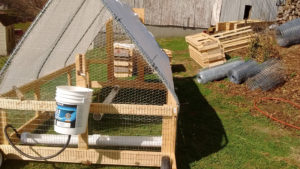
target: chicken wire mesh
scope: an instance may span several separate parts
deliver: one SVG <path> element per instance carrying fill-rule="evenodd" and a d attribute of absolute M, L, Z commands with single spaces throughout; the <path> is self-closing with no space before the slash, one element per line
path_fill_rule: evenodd
<path fill-rule="evenodd" d="M 81 74 L 76 69 L 74 64 L 70 64 L 61 69 L 45 75 L 35 80 L 29 79 L 23 80 L 30 82 L 1 94 L 3 98 L 27 100 L 55 101 L 55 92 L 57 86 L 66 85 L 75 85 L 82 82 L 77 79 L 78 74 L 85 77 L 85 81 L 88 87 L 94 89 L 92 103 L 107 103 L 141 105 L 165 105 L 167 98 L 167 90 L 157 73 L 144 59 L 143 55 L 132 41 L 119 23 L 110 13 L 106 8 L 101 11 L 102 20 L 106 22 L 99 30 L 96 37 L 90 45 L 85 55 L 87 65 L 86 67 L 88 74 Z M 99 119 L 92 115 L 89 118 L 88 129 L 89 135 L 125 136 L 129 140 L 136 136 L 149 136 L 158 137 L 158 143 L 161 144 L 162 126 L 162 116 L 132 115 L 106 114 L 103 111 L 103 117 Z M 45 112 L 14 110 L 2 110 L 2 115 L 7 119 L 6 123 L 10 124 L 19 129 L 19 132 L 29 132 L 33 134 L 56 134 L 53 128 L 54 112 Z M 150 141 L 146 146 L 122 144 L 122 138 L 119 138 L 121 145 L 94 145 L 91 147 L 102 148 L 125 149 L 160 151 L 160 147 Z M 52 142 L 45 144 L 41 142 L 35 142 L 36 145 L 47 146 L 58 146 L 57 142 L 64 143 L 67 139 L 63 137 L 54 137 Z M 9 130 L 9 135 L 15 140 L 17 144 L 25 144 L 19 141 L 13 132 Z M 2 66 L 7 58 L 3 58 Z M 7 77 L 13 81 L 15 77 Z M 76 56 L 70 56 L 66 61 L 70 59 Z M 0 139 L 5 140 L 2 134 Z M 4 126 L 2 123 L 2 131 Z M 70 146 L 78 146 L 75 144 Z M 9 61 L 7 65 L 9 68 Z"/>
<path fill-rule="evenodd" d="M 247 86 L 252 90 L 258 89 L 259 88 L 263 90 L 263 91 L 267 91 L 273 89 L 278 86 L 282 84 L 286 81 L 285 69 L 280 60 L 275 59 L 271 59 L 261 64 L 262 69 L 260 73 L 259 73 L 253 77 L 247 80 Z"/>

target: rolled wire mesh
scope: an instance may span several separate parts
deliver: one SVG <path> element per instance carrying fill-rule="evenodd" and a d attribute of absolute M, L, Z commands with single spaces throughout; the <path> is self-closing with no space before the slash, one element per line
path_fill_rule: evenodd
<path fill-rule="evenodd" d="M 94 89 L 93 99 L 93 103 L 103 103 L 110 95 L 115 87 L 119 88 L 117 93 L 115 94 L 110 103 L 119 104 L 144 105 L 162 105 L 166 104 L 167 96 L 167 91 L 156 72 L 144 61 L 142 54 L 135 46 L 135 45 L 120 25 L 106 9 L 103 15 L 107 22 L 105 26 L 101 28 L 85 55 L 87 63 L 88 75 L 84 75 L 88 80 L 89 87 Z M 128 115 L 106 114 L 103 112 L 104 116 L 99 120 L 90 115 L 88 128 L 90 135 L 96 134 L 114 136 L 162 136 L 162 117 L 158 116 L 142 115 L 143 116 L 133 115 Z M 76 78 L 77 71 L 75 69 L 75 65 L 73 64 L 55 72 L 51 73 L 17 88 L 16 90 L 12 90 L 3 94 L 3 98 L 49 101 L 55 101 L 55 96 L 56 86 L 67 85 L 75 85 L 79 82 Z M 37 134 L 56 134 L 53 129 L 54 119 L 54 112 L 43 112 L 12 110 L 5 110 L 1 111 L 7 116 L 7 123 L 12 125 L 19 129 L 23 126 L 27 126 L 19 132 L 29 132 Z M 146 150 L 161 150 L 155 146 L 151 149 L 151 145 L 146 147 L 135 146 L 93 146 L 104 148 Z M 64 138 L 58 137 L 53 140 L 53 144 L 48 144 L 45 146 L 57 146 L 56 141 L 65 142 Z M 36 145 L 44 145 L 37 142 Z M 13 135 L 11 130 L 9 135 Z"/>
<path fill-rule="evenodd" d="M 204 84 L 215 80 L 219 80 L 225 78 L 230 70 L 239 65 L 245 62 L 241 60 L 233 60 L 235 61 L 230 61 L 222 65 L 217 66 L 210 68 L 202 70 L 197 74 L 197 81 Z"/>
<path fill-rule="evenodd" d="M 265 91 L 271 90 L 272 89 L 285 82 L 285 73 L 284 68 L 280 61 L 275 59 L 271 59 L 271 60 L 265 62 L 263 70 L 255 76 L 249 79 L 248 78 L 247 84 L 248 88 L 249 88 L 252 90 L 258 89 L 259 88 Z"/>
<path fill-rule="evenodd" d="M 253 76 L 259 72 L 260 70 L 257 62 L 253 60 L 250 60 L 246 62 L 235 67 L 228 72 L 228 77 L 230 81 L 236 84 L 240 84 L 244 82 L 249 78 Z"/>
<path fill-rule="evenodd" d="M 276 28 L 276 34 L 277 42 L 279 45 L 284 47 L 289 46 L 300 43 L 300 18 L 293 20 L 286 23 Z"/>

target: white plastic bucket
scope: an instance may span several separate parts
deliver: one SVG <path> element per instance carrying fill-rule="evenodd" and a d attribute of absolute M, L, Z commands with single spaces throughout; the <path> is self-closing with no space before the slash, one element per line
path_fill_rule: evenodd
<path fill-rule="evenodd" d="M 76 135 L 81 134 L 85 132 L 87 127 L 89 112 L 91 101 L 93 90 L 91 89 L 79 87 L 69 86 L 56 86 L 56 95 L 55 100 L 56 98 L 57 108 L 55 114 L 55 122 L 54 129 L 57 133 L 71 135 Z"/>

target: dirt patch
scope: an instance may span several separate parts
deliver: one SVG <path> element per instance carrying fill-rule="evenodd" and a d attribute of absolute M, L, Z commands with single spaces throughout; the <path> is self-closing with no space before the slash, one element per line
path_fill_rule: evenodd
<path fill-rule="evenodd" d="M 280 137 L 285 135 L 285 131 L 284 133 L 283 129 L 277 130 L 273 130 L 269 128 L 257 126 L 252 126 L 251 128 L 262 133 L 269 134 L 274 137 Z"/>

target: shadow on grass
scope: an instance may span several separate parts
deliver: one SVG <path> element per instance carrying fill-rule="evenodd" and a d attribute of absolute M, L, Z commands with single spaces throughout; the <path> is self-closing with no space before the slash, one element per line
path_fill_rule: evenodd
<path fill-rule="evenodd" d="M 172 71 L 173 73 L 177 73 L 186 72 L 186 69 L 184 65 L 182 64 L 173 64 L 172 67 Z"/>
<path fill-rule="evenodd" d="M 178 168 L 183 169 L 187 169 L 191 168 L 191 163 L 198 161 L 207 156 L 221 150 L 228 144 L 228 140 L 223 126 L 221 121 L 216 112 L 209 104 L 204 97 L 200 92 L 192 77 L 186 78 L 174 78 L 175 85 L 177 89 L 176 92 L 179 98 L 181 104 L 179 117 L 178 119 L 177 142 L 176 154 L 177 160 L 177 164 Z"/>

